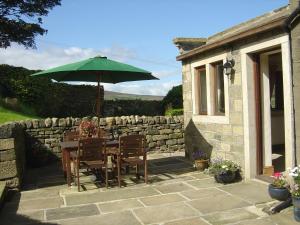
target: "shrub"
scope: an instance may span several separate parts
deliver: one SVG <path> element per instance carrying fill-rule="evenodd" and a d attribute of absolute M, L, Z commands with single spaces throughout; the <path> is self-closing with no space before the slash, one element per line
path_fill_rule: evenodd
<path fill-rule="evenodd" d="M 182 108 L 180 109 L 170 109 L 172 108 L 168 109 L 165 113 L 166 116 L 172 116 L 183 115 L 183 109 Z"/>

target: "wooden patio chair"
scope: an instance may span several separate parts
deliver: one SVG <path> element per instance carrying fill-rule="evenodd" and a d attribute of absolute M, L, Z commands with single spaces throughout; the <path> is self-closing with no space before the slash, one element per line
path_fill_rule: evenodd
<path fill-rule="evenodd" d="M 119 139 L 119 154 L 117 159 L 118 179 L 119 186 L 121 186 L 121 167 L 126 166 L 136 167 L 136 175 L 139 180 L 139 166 L 142 165 L 144 166 L 144 179 L 146 184 L 148 182 L 147 165 L 147 157 L 145 149 L 145 146 L 146 140 L 144 135 L 130 135 L 126 136 L 121 136 Z"/>
<path fill-rule="evenodd" d="M 105 184 L 107 188 L 108 186 L 108 178 L 107 161 L 106 148 L 105 141 L 107 140 L 100 138 L 86 138 L 84 139 L 80 139 L 79 141 L 78 148 L 75 161 L 75 177 L 77 180 L 78 191 L 80 191 L 80 181 L 79 170 L 85 167 L 88 171 L 92 169 L 98 170 L 102 170 L 103 166 L 105 170 Z"/>
<path fill-rule="evenodd" d="M 97 137 L 102 138 L 110 139 L 109 138 L 110 136 L 109 131 L 108 133 L 105 129 L 101 128 L 98 128 L 97 131 Z"/>
<path fill-rule="evenodd" d="M 75 130 L 77 131 L 65 131 L 63 135 L 63 141 L 75 141 L 79 140 L 80 136 L 79 135 L 79 131 Z M 62 165 L 64 173 L 65 178 L 66 176 L 66 157 L 64 153 L 62 151 Z M 70 161 L 71 165 L 73 163 L 72 156 L 71 154 L 70 158 L 71 162 Z"/>

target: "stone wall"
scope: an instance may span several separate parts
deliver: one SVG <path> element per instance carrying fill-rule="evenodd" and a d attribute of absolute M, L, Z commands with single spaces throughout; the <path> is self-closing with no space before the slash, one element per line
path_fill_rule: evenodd
<path fill-rule="evenodd" d="M 113 134 L 113 138 L 117 139 L 120 135 L 141 134 L 147 135 L 146 136 L 147 141 L 150 151 L 179 151 L 184 149 L 183 128 L 183 117 L 181 116 L 168 117 L 160 116 L 151 117 L 141 116 L 124 116 L 120 117 L 109 117 L 100 119 L 100 127 Z M 30 120 L 22 122 L 23 125 L 27 134 L 27 141 L 30 147 L 37 151 L 41 151 L 48 150 L 60 158 L 61 151 L 58 143 L 62 140 L 64 131 L 77 129 L 81 121 L 81 118 L 72 118 L 48 118 L 44 120 Z M 97 118 L 93 118 L 94 122 L 97 123 Z"/>
<path fill-rule="evenodd" d="M 295 134 L 297 163 L 299 164 L 300 162 L 300 17 L 298 17 L 293 23 L 291 27 L 291 43 L 292 57 L 293 65 L 292 63 L 293 77 L 293 87 L 295 118 Z M 296 1 L 294 1 L 295 5 Z"/>
<path fill-rule="evenodd" d="M 24 132 L 23 128 L 20 124 L 13 123 L 0 126 L 0 181 L 4 181 L 8 187 L 13 188 L 18 188 L 22 179 L 24 173 L 25 167 L 25 147 Z"/>

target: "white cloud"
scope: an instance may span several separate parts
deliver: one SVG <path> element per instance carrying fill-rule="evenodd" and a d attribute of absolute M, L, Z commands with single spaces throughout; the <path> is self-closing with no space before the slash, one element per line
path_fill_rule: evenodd
<path fill-rule="evenodd" d="M 99 55 L 104 55 L 112 59 L 123 62 L 129 61 L 132 59 L 136 58 L 136 52 L 130 49 L 115 45 L 110 48 L 99 50 L 88 48 L 87 49 L 76 47 L 63 48 L 55 46 L 50 46 L 46 47 L 41 50 L 26 49 L 20 46 L 14 45 L 12 47 L 0 50 L 0 64 L 6 64 L 16 66 L 21 66 L 30 69 L 49 69 L 49 68 L 61 65 L 78 61 Z M 172 69 L 170 70 L 161 70 L 153 73 L 154 75 L 163 80 L 155 81 L 149 81 L 131 82 L 116 84 L 104 84 L 105 90 L 134 94 L 155 95 L 164 95 L 174 86 L 180 84 L 180 75 L 181 73 L 179 69 Z M 173 79 L 167 82 L 166 79 L 171 78 Z"/>
<path fill-rule="evenodd" d="M 172 87 L 180 84 L 180 81 L 164 81 L 166 82 L 156 81 L 152 82 L 150 81 L 146 81 L 148 82 L 143 82 L 140 84 L 137 82 L 124 83 L 116 84 L 104 84 L 104 89 L 106 90 L 119 92 L 124 93 L 136 94 L 149 95 L 154 95 L 163 96 L 167 94 L 167 93 Z"/>
<path fill-rule="evenodd" d="M 180 69 L 175 69 L 177 70 L 165 70 L 153 72 L 153 75 L 161 79 L 161 78 L 165 78 L 173 76 L 177 76 L 181 74 L 181 73 Z"/>
<path fill-rule="evenodd" d="M 86 49 L 77 47 L 62 48 L 58 47 L 51 46 L 46 48 L 42 50 L 26 49 L 22 47 L 17 45 L 13 45 L 12 47 L 5 49 L 0 49 L 0 64 L 7 64 L 15 66 L 21 66 L 30 69 L 46 69 L 57 66 L 78 61 L 99 55 L 104 55 L 115 60 L 121 61 L 125 61 L 136 54 L 132 50 L 115 45 L 110 48 L 108 48 L 101 50 L 97 50 L 89 48 Z"/>

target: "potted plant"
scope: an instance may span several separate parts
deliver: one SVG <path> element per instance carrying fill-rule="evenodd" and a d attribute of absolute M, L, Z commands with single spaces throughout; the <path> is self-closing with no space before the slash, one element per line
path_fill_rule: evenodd
<path fill-rule="evenodd" d="M 97 133 L 97 129 L 96 127 L 90 119 L 86 120 L 85 120 L 80 123 L 79 130 L 80 136 L 84 136 L 91 137 L 96 135 Z"/>
<path fill-rule="evenodd" d="M 300 168 L 299 166 L 288 170 L 289 174 L 288 178 L 287 176 L 288 187 L 290 191 L 291 194 L 294 207 L 294 217 L 296 221 L 300 222 Z"/>
<path fill-rule="evenodd" d="M 240 171 L 240 166 L 234 162 L 230 160 L 225 160 L 221 158 L 213 159 L 208 169 L 209 173 L 213 174 L 216 181 L 216 182 L 225 184 L 234 182 L 239 175 Z"/>
<path fill-rule="evenodd" d="M 194 165 L 197 170 L 203 171 L 208 168 L 208 166 L 209 162 L 207 153 L 204 152 L 200 150 L 198 150 L 194 152 L 193 151 Z"/>
<path fill-rule="evenodd" d="M 277 172 L 279 173 L 274 173 L 273 178 L 273 182 L 269 185 L 268 190 L 270 197 L 277 200 L 281 201 L 285 201 L 286 200 L 290 197 L 290 193 L 287 187 L 288 187 L 288 182 L 287 184 L 286 178 L 283 173 Z"/>

